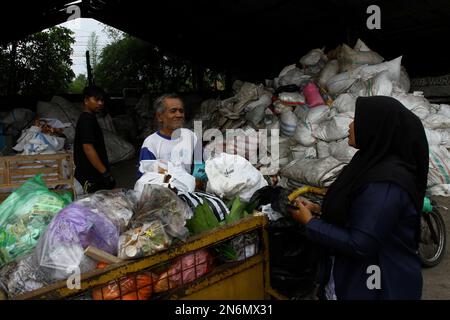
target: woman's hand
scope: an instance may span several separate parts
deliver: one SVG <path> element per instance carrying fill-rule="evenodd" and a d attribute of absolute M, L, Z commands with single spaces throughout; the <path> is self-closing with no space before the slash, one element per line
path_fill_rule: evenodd
<path fill-rule="evenodd" d="M 321 211 L 321 206 L 303 197 L 299 196 L 293 201 L 296 203 L 300 202 L 300 203 L 308 209 L 314 214 L 315 214 L 319 215 Z"/>
<path fill-rule="evenodd" d="M 303 225 L 307 224 L 313 217 L 313 216 L 310 210 L 306 207 L 299 201 L 298 200 L 294 200 L 294 205 L 298 207 L 298 209 L 291 208 L 293 207 L 288 208 L 288 212 L 290 213 L 294 220 L 298 222 Z"/>

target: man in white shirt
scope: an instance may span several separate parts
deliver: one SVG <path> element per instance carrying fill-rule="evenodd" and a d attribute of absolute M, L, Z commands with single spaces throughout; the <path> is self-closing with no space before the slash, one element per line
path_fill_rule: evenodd
<path fill-rule="evenodd" d="M 156 112 L 156 117 L 161 126 L 159 130 L 147 137 L 144 141 L 140 151 L 138 177 L 142 177 L 144 164 L 147 172 L 149 167 L 153 168 L 152 171 L 163 173 L 167 171 L 169 161 L 175 165 L 181 165 L 189 175 L 192 172 L 194 148 L 197 142 L 197 138 L 191 130 L 183 128 L 185 116 L 184 111 L 184 105 L 180 97 L 175 94 L 164 94 L 155 100 L 154 105 Z"/>

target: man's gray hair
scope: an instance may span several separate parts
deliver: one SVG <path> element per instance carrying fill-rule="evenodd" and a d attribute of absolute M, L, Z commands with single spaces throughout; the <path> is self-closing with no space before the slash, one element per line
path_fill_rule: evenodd
<path fill-rule="evenodd" d="M 155 111 L 155 112 L 159 113 L 164 112 L 165 108 L 164 100 L 168 98 L 171 99 L 178 99 L 182 101 L 181 97 L 178 94 L 174 93 L 167 93 L 169 94 L 164 94 L 158 97 L 154 102 L 153 107 Z"/>

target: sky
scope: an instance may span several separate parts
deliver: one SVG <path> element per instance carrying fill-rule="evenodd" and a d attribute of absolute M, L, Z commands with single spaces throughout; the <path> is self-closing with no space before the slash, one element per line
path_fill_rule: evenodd
<path fill-rule="evenodd" d="M 73 62 L 72 70 L 74 71 L 75 75 L 82 74 L 87 74 L 86 64 L 85 53 L 87 49 L 87 44 L 90 36 L 92 32 L 96 33 L 98 37 L 99 48 L 100 50 L 110 42 L 109 38 L 103 30 L 105 25 L 93 19 L 87 18 L 78 18 L 73 20 L 68 21 L 59 25 L 67 28 L 73 31 L 76 42 L 72 45 L 73 53 L 71 57 Z"/>

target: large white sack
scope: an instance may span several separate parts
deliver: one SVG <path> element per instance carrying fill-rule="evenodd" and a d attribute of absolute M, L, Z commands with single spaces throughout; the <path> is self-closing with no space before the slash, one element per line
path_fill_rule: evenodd
<path fill-rule="evenodd" d="M 320 125 L 313 133 L 314 136 L 319 139 L 328 142 L 339 140 L 344 138 L 348 136 L 349 125 L 353 120 L 346 117 L 342 117 L 336 116 L 331 119 L 323 122 Z"/>
<path fill-rule="evenodd" d="M 329 155 L 330 157 L 329 143 L 325 142 L 326 141 L 319 140 L 316 145 L 317 153 L 317 155 L 319 159 L 328 157 Z"/>
<path fill-rule="evenodd" d="M 338 141 L 330 142 L 329 145 L 329 149 L 330 155 L 339 160 L 345 163 L 349 163 L 353 157 L 354 155 L 358 150 L 348 145 L 348 138 Z"/>
<path fill-rule="evenodd" d="M 300 63 L 304 66 L 312 66 L 318 64 L 321 60 L 322 59 L 326 59 L 326 57 L 322 49 L 316 48 L 317 49 L 313 49 L 310 51 L 300 59 Z"/>
<path fill-rule="evenodd" d="M 135 150 L 134 146 L 123 139 L 114 133 L 110 131 L 106 130 L 102 130 L 104 138 L 106 150 L 107 152 L 109 163 L 112 164 L 122 161 L 132 159 L 135 155 Z"/>
<path fill-rule="evenodd" d="M 356 80 L 360 78 L 359 72 L 361 67 L 360 67 L 350 71 L 342 72 L 332 77 L 328 80 L 326 85 L 329 93 L 333 95 L 337 95 L 347 91 L 355 82 Z"/>
<path fill-rule="evenodd" d="M 285 110 L 281 115 L 280 120 L 281 124 L 280 122 L 281 135 L 285 137 L 292 137 L 294 134 L 296 128 L 297 122 L 297 118 L 293 112 L 289 110 Z"/>
<path fill-rule="evenodd" d="M 398 82 L 394 84 L 394 91 L 399 92 L 408 93 L 410 89 L 410 79 L 408 73 L 407 73 L 405 68 L 402 66 L 401 68 L 399 81 Z"/>
<path fill-rule="evenodd" d="M 344 163 L 330 156 L 322 159 L 304 159 L 294 160 L 286 166 L 280 170 L 280 175 L 296 182 L 308 185 L 320 187 L 327 187 L 332 184 L 345 165 Z"/>
<path fill-rule="evenodd" d="M 299 121 L 303 121 L 304 122 L 306 121 L 306 117 L 308 113 L 310 108 L 308 106 L 304 105 L 298 105 L 300 106 L 296 106 L 294 110 L 294 113 L 297 117 Z"/>
<path fill-rule="evenodd" d="M 439 109 L 438 114 L 440 114 L 446 116 L 448 118 L 450 118 L 450 105 L 445 104 L 441 104 Z"/>
<path fill-rule="evenodd" d="M 425 131 L 427 139 L 429 146 L 439 145 L 446 144 L 444 143 L 443 142 L 443 138 L 441 133 L 437 131 L 425 128 Z"/>
<path fill-rule="evenodd" d="M 437 129 L 449 129 L 450 127 L 450 118 L 438 113 L 439 114 L 432 114 L 423 120 L 423 123 L 424 127 L 434 130 Z"/>
<path fill-rule="evenodd" d="M 330 113 L 330 108 L 325 105 L 321 105 L 323 106 L 319 106 L 312 108 L 310 108 L 306 117 L 306 122 L 313 124 L 317 124 L 325 120 L 326 120 Z"/>
<path fill-rule="evenodd" d="M 333 101 L 332 108 L 336 108 L 339 113 L 352 112 L 354 113 L 355 111 L 356 102 L 356 98 L 352 95 L 348 93 L 344 93 L 340 95 Z"/>
<path fill-rule="evenodd" d="M 393 92 L 392 96 L 403 104 L 407 108 L 415 114 L 422 120 L 426 118 L 430 113 L 431 106 L 428 100 L 424 97 L 418 93 L 414 94 L 397 93 Z"/>
<path fill-rule="evenodd" d="M 317 151 L 315 147 L 305 147 L 301 145 L 298 145 L 290 147 L 293 160 L 298 159 L 316 159 L 317 157 Z"/>
<path fill-rule="evenodd" d="M 389 72 L 386 70 L 384 70 L 367 80 L 360 79 L 356 81 L 348 91 L 350 93 L 356 96 L 361 96 L 365 97 L 374 96 L 391 96 L 393 89 L 393 83 L 389 76 Z"/>
<path fill-rule="evenodd" d="M 321 71 L 319 75 L 319 77 L 318 84 L 322 87 L 326 87 L 328 80 L 339 73 L 339 64 L 337 60 L 330 60 Z"/>
<path fill-rule="evenodd" d="M 448 129 L 437 129 L 439 130 L 435 130 L 441 137 L 441 145 L 445 146 L 446 148 L 450 148 L 450 130 Z"/>
<path fill-rule="evenodd" d="M 270 93 L 264 93 L 259 99 L 255 101 L 253 101 L 247 104 L 244 109 L 244 112 L 249 112 L 254 109 L 261 106 L 264 106 L 265 108 L 271 105 L 272 101 L 272 94 Z"/>
<path fill-rule="evenodd" d="M 286 75 L 289 71 L 294 69 L 297 68 L 296 64 L 292 64 L 290 65 L 289 65 L 283 68 L 279 74 L 278 78 L 280 78 Z"/>
<path fill-rule="evenodd" d="M 429 146 L 429 166 L 428 181 L 427 186 L 430 187 L 441 184 L 450 184 L 450 154 L 446 148 L 441 146 Z"/>
<path fill-rule="evenodd" d="M 361 51 L 365 52 L 372 51 L 361 39 L 358 39 L 353 49 L 356 51 Z"/>
<path fill-rule="evenodd" d="M 261 188 L 268 185 L 262 174 L 248 161 L 244 158 L 238 155 L 231 155 L 224 153 L 222 153 L 214 158 L 206 161 L 205 170 L 208 177 L 208 181 L 206 191 L 213 193 L 222 198 L 231 199 L 238 195 L 242 201 L 248 202 L 254 193 Z"/>
<path fill-rule="evenodd" d="M 305 75 L 303 71 L 296 67 L 287 71 L 285 75 L 279 77 L 278 82 L 278 87 L 282 86 L 291 85 L 296 85 L 300 87 L 301 86 L 306 83 L 310 81 L 311 77 L 312 76 L 306 75 Z"/>
<path fill-rule="evenodd" d="M 441 129 L 433 130 L 426 128 L 425 127 L 425 131 L 427 139 L 429 146 L 443 146 L 447 148 L 450 148 L 450 130 L 448 129 Z"/>
<path fill-rule="evenodd" d="M 348 71 L 354 69 L 359 66 L 364 65 L 371 65 L 378 64 L 383 62 L 384 58 L 374 51 L 356 51 L 345 44 L 343 44 L 341 49 L 338 55 L 338 59 L 340 67 L 340 71 L 343 72 Z"/>
<path fill-rule="evenodd" d="M 295 130 L 293 138 L 297 142 L 304 147 L 309 147 L 313 145 L 317 142 L 317 140 L 313 134 L 313 130 L 315 129 L 312 124 L 305 122 L 299 122 Z"/>
<path fill-rule="evenodd" d="M 363 66 L 360 70 L 359 73 L 362 79 L 365 80 L 369 79 L 383 71 L 388 70 L 389 79 L 394 82 L 399 82 L 401 73 L 401 66 L 402 56 L 397 58 L 389 61 L 374 65 Z"/>

